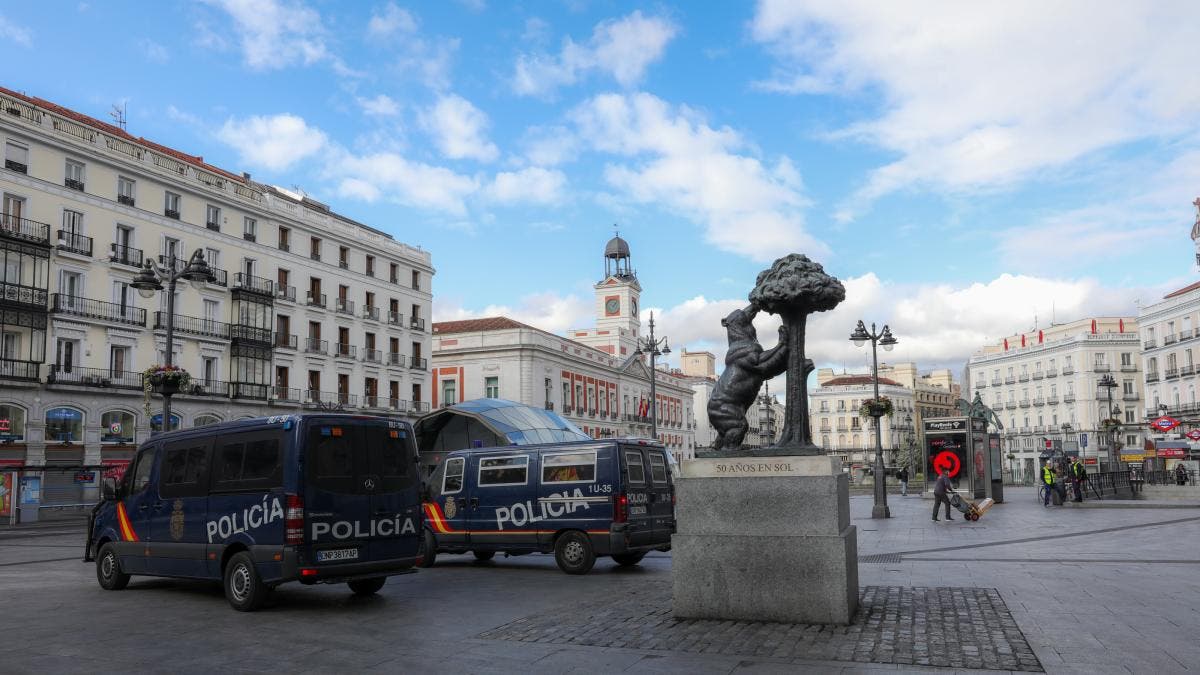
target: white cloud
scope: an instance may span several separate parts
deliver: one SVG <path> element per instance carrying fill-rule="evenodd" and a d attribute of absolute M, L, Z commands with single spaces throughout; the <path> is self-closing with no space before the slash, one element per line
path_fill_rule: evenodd
<path fill-rule="evenodd" d="M 882 105 L 878 116 L 847 127 L 841 133 L 898 154 L 898 159 L 875 170 L 838 215 L 848 221 L 877 197 L 912 185 L 953 192 L 1008 186 L 1046 170 L 1061 168 L 1092 153 L 1135 140 L 1196 130 L 1200 105 L 1200 88 L 1180 84 L 1194 80 L 1195 44 L 1200 43 L 1200 24 L 1189 2 L 1139 3 L 926 3 L 922 5 L 835 0 L 798 3 L 781 0 L 762 0 L 752 24 L 753 36 L 780 57 L 780 67 L 765 87 L 790 93 L 878 93 Z"/>
<path fill-rule="evenodd" d="M 385 94 L 380 94 L 373 98 L 358 97 L 355 99 L 366 115 L 379 116 L 394 116 L 399 114 L 400 110 L 399 105 L 395 100 Z"/>
<path fill-rule="evenodd" d="M 476 179 L 445 168 L 412 161 L 395 152 L 379 152 L 360 156 L 342 153 L 326 167 L 326 173 L 339 181 L 337 191 L 340 196 L 374 201 L 382 198 L 398 204 L 460 216 L 466 215 L 466 199 L 478 191 L 480 185 Z"/>
<path fill-rule="evenodd" d="M 763 261 L 775 259 L 780 251 L 797 250 L 815 254 L 827 254 L 827 247 L 805 232 L 803 210 L 808 204 L 799 173 L 785 156 L 768 165 L 749 155 L 737 153 L 746 145 L 737 133 L 727 127 L 713 129 L 699 115 L 684 106 L 674 111 L 667 103 L 651 95 L 642 93 L 631 95 L 608 94 L 595 97 L 577 107 L 571 114 L 579 139 L 592 145 L 595 150 L 630 157 L 632 164 L 609 164 L 605 169 L 605 179 L 625 197 L 639 203 L 661 206 L 704 225 L 707 240 L 720 248 Z"/>
<path fill-rule="evenodd" d="M 325 32 L 319 13 L 300 2 L 289 2 L 285 0 L 205 0 L 227 12 L 234 21 L 234 30 L 238 35 L 246 65 L 257 70 L 279 69 L 295 64 L 309 65 L 327 59 L 335 61 L 327 48 Z"/>
<path fill-rule="evenodd" d="M 243 162 L 253 166 L 260 166 L 272 170 L 284 170 L 300 160 L 316 153 L 326 146 L 327 138 L 323 132 L 307 125 L 304 119 L 289 113 L 270 116 L 252 116 L 241 120 L 229 119 L 217 133 L 218 138 L 238 151 Z"/>
<path fill-rule="evenodd" d="M 521 54 L 517 60 L 514 77 L 514 90 L 521 95 L 547 95 L 559 87 L 574 84 L 589 71 L 599 71 L 612 77 L 625 88 L 640 82 L 648 66 L 661 58 L 667 44 L 678 32 L 678 27 L 666 17 L 646 17 L 638 10 L 629 15 L 616 20 L 603 21 L 596 26 L 590 39 L 586 44 L 578 44 L 566 37 L 559 54 Z"/>
<path fill-rule="evenodd" d="M 523 296 L 516 305 L 489 305 L 477 311 L 464 307 L 458 299 L 441 296 L 433 307 L 434 322 L 500 316 L 504 316 L 556 334 L 564 334 L 568 329 L 592 325 L 594 321 L 594 301 L 590 298 L 583 298 L 573 294 L 562 296 L 551 291 Z"/>
<path fill-rule="evenodd" d="M 144 38 L 139 43 L 143 54 L 145 55 L 147 59 L 153 62 L 161 64 L 165 63 L 169 60 L 170 56 L 169 50 L 164 46 L 150 39 Z"/>
<path fill-rule="evenodd" d="M 410 34 L 416 32 L 417 22 L 414 16 L 408 11 L 390 2 L 380 13 L 373 13 L 368 23 L 368 35 L 377 38 L 383 38 L 398 33 Z"/>
<path fill-rule="evenodd" d="M 7 41 L 27 48 L 33 46 L 33 32 L 29 29 L 23 26 L 16 24 L 0 13 L 0 37 Z"/>
<path fill-rule="evenodd" d="M 486 131 L 489 124 L 487 115 L 461 96 L 450 94 L 439 98 L 436 104 L 423 112 L 420 117 L 421 124 L 431 135 L 436 145 L 444 156 L 454 159 L 468 158 L 486 162 L 494 160 L 498 155 L 498 148 L 486 138 Z"/>
<path fill-rule="evenodd" d="M 576 158 L 581 145 L 580 140 L 567 128 L 563 126 L 552 126 L 550 127 L 531 127 L 526 130 L 522 144 L 525 156 L 532 164 L 544 166 L 554 166 Z"/>
<path fill-rule="evenodd" d="M 529 203 L 547 205 L 561 202 L 567 177 L 561 172 L 556 170 L 549 170 L 539 167 L 530 167 L 513 172 L 499 172 L 487 189 L 487 194 L 494 202 L 502 204 Z"/>

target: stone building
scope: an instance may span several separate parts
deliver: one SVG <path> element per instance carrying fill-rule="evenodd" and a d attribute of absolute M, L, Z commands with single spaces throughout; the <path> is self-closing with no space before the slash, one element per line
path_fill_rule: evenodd
<path fill-rule="evenodd" d="M 859 416 L 860 408 L 863 402 L 874 398 L 874 378 L 869 374 L 836 374 L 832 368 L 820 368 L 817 372 L 817 386 L 809 390 L 809 416 L 814 442 L 847 465 L 865 465 L 874 461 L 876 446 L 873 418 Z M 894 466 L 897 452 L 905 446 L 911 434 L 914 405 L 913 391 L 900 383 L 880 375 L 878 382 L 880 396 L 890 399 L 894 409 L 892 415 L 881 417 L 882 430 L 881 442 L 884 452 L 885 465 Z"/>

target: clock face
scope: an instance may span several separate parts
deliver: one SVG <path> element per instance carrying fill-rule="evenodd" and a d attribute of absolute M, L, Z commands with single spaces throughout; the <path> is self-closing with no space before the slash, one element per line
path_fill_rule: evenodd
<path fill-rule="evenodd" d="M 620 303 L 618 299 L 614 298 L 611 298 L 606 301 L 605 305 L 606 315 L 615 315 L 619 313 Z"/>
<path fill-rule="evenodd" d="M 637 300 L 631 300 L 631 314 L 636 317 L 638 313 L 637 304 Z"/>

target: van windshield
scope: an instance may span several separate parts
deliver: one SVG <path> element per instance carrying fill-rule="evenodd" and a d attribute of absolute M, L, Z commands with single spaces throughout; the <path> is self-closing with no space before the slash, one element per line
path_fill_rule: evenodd
<path fill-rule="evenodd" d="M 349 423 L 345 421 L 315 422 L 309 427 L 305 440 L 309 479 L 316 487 L 329 491 L 352 494 L 369 494 L 364 485 L 365 478 L 372 477 L 377 487 L 369 493 L 394 492 L 412 487 L 416 481 L 415 447 L 407 429 L 390 427 L 379 423 Z"/>

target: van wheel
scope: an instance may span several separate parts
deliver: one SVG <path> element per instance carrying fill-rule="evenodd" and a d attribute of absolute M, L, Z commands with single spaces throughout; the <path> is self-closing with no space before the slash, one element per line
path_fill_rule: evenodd
<path fill-rule="evenodd" d="M 96 563 L 96 572 L 99 585 L 106 590 L 120 590 L 126 587 L 130 579 L 130 575 L 121 572 L 120 565 L 113 543 L 107 542 L 101 548 Z"/>
<path fill-rule="evenodd" d="M 375 578 L 356 580 L 347 582 L 348 587 L 355 595 L 364 596 L 372 595 L 380 591 L 387 581 L 387 577 L 379 577 Z"/>
<path fill-rule="evenodd" d="M 430 568 L 434 566 L 437 554 L 436 541 L 431 531 L 424 529 L 422 543 L 422 560 L 418 567 L 425 568 Z"/>
<path fill-rule="evenodd" d="M 627 567 L 636 565 L 645 557 L 645 552 L 639 552 L 633 553 L 616 554 L 612 555 L 612 559 L 620 566 Z"/>
<path fill-rule="evenodd" d="M 242 551 L 232 557 L 226 567 L 224 578 L 224 587 L 226 598 L 234 609 L 246 612 L 255 611 L 261 606 L 268 593 L 266 585 L 262 582 L 252 559 L 249 553 Z"/>
<path fill-rule="evenodd" d="M 495 551 L 491 551 L 475 550 L 473 553 L 476 560 L 481 562 L 488 561 L 492 560 L 495 555 Z"/>
<path fill-rule="evenodd" d="M 560 569 L 566 573 L 578 575 L 585 574 L 591 570 L 594 565 L 596 557 L 589 538 L 583 533 L 575 530 L 563 533 L 555 543 L 555 560 Z"/>

